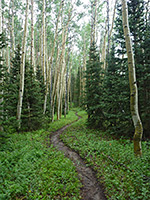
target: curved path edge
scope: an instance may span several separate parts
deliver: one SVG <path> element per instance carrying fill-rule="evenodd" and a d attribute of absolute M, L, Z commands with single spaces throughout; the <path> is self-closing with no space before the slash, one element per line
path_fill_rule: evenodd
<path fill-rule="evenodd" d="M 74 123 L 80 119 L 81 118 L 76 112 L 76 114 L 78 117 L 79 118 L 75 121 L 69 124 L 54 132 L 50 137 L 51 144 L 58 149 L 58 150 L 63 152 L 65 156 L 69 158 L 74 164 L 76 168 L 76 170 L 81 181 L 83 186 L 81 189 L 81 195 L 83 200 L 106 200 L 106 198 L 104 194 L 103 187 L 98 183 L 95 172 L 89 167 L 87 166 L 86 165 L 84 161 L 75 151 L 68 147 L 61 141 L 59 137 L 63 132 L 65 130 L 69 127 Z"/>

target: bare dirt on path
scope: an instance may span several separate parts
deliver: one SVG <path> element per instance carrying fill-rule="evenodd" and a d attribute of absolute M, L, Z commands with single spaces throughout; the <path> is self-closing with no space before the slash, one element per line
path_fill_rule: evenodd
<path fill-rule="evenodd" d="M 81 195 L 83 200 L 106 200 L 106 198 L 104 194 L 103 188 L 98 182 L 95 173 L 90 167 L 86 166 L 85 162 L 84 161 L 75 151 L 68 147 L 61 141 L 59 136 L 66 130 L 72 123 L 68 125 L 67 125 L 60 129 L 56 131 L 50 136 L 51 140 L 51 144 L 52 144 L 59 150 L 63 152 L 65 156 L 69 158 L 73 162 L 75 166 L 79 177 L 81 181 L 83 186 L 81 190 Z M 78 120 L 81 118 L 77 115 L 78 116 Z"/>

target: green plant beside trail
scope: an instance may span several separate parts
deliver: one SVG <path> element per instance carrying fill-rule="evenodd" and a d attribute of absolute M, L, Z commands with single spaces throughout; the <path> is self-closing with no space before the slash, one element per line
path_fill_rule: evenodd
<path fill-rule="evenodd" d="M 31 200 L 35 199 L 37 200 L 60 199 L 64 200 L 68 199 L 72 199 L 76 200 L 80 199 L 80 192 L 81 184 L 77 177 L 77 174 L 75 168 L 72 163 L 69 159 L 64 157 L 62 153 L 58 151 L 50 144 L 48 135 L 54 131 L 69 123 L 76 120 L 77 118 L 72 110 L 67 117 L 55 122 L 50 124 L 47 132 L 43 130 L 21 134 L 12 134 L 9 138 L 5 139 L 5 143 L 0 145 L 0 200 L 25 199 Z"/>
<path fill-rule="evenodd" d="M 150 199 L 150 149 L 149 151 L 150 143 L 148 142 L 142 142 L 143 155 L 141 159 L 134 156 L 133 149 L 133 145 L 131 141 L 126 139 L 122 138 L 118 140 L 113 138 L 109 135 L 105 133 L 98 130 L 92 129 L 88 129 L 86 126 L 87 115 L 84 111 L 77 113 L 82 117 L 79 121 L 75 123 L 64 132 L 61 136 L 62 139 L 65 143 L 67 145 L 79 153 L 81 157 L 85 159 L 88 165 L 92 166 L 96 172 L 99 179 L 103 184 L 105 188 L 106 195 L 108 199 L 114 200 L 118 199 L 119 200 L 146 200 Z"/>

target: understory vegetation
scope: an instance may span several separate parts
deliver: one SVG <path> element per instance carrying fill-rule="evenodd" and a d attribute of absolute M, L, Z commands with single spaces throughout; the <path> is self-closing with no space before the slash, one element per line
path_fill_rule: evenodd
<path fill-rule="evenodd" d="M 78 153 L 85 161 L 87 166 L 91 166 L 96 173 L 98 180 L 104 187 L 105 194 L 108 199 L 115 200 L 117 199 L 122 200 L 131 199 L 146 200 L 150 199 L 150 150 L 149 152 L 150 142 L 142 141 L 143 154 L 141 158 L 135 157 L 133 150 L 133 145 L 131 139 L 119 138 L 111 135 L 98 129 L 89 129 L 86 124 L 87 120 L 87 115 L 85 111 L 79 111 L 78 114 L 83 117 L 78 122 L 74 111 L 70 111 L 66 118 L 54 122 L 47 125 L 47 130 L 42 129 L 38 131 L 7 135 L 7 138 L 1 139 L 0 154 L 0 200 L 11 199 L 46 199 L 72 199 L 77 200 L 81 199 L 80 192 L 82 186 L 73 163 L 60 152 L 56 150 L 50 142 L 50 136 L 53 132 L 70 123 L 74 122 L 61 136 L 61 138 L 65 144 Z"/>
<path fill-rule="evenodd" d="M 88 129 L 86 125 L 87 118 L 87 114 L 83 111 L 77 113 L 83 117 L 80 120 L 67 129 L 64 134 L 61 135 L 61 138 L 66 145 L 73 149 L 80 154 L 80 156 L 86 160 L 87 165 L 91 166 L 96 172 L 98 178 L 100 182 L 104 185 L 105 189 L 105 193 L 108 199 L 115 200 L 117 199 L 122 200 L 136 200 L 146 200 L 150 199 L 150 165 L 149 167 L 150 159 L 150 152 L 149 150 L 150 146 L 150 142 L 142 142 L 143 154 L 141 158 L 135 157 L 133 150 L 133 144 L 131 140 L 123 138 L 118 139 L 110 136 L 110 134 L 101 131 L 97 129 Z"/>
<path fill-rule="evenodd" d="M 77 173 L 71 161 L 67 158 L 65 158 L 63 154 L 55 149 L 50 143 L 48 136 L 54 131 L 71 122 L 78 118 L 71 111 L 67 118 L 63 118 L 59 121 L 50 124 L 47 130 L 41 130 L 33 132 L 29 132 L 22 134 L 12 134 L 6 138 L 0 141 L 0 200 L 19 199 L 40 199 L 44 200 L 51 199 L 72 199 L 76 200 L 80 199 L 80 190 L 81 184 L 77 176 Z"/>

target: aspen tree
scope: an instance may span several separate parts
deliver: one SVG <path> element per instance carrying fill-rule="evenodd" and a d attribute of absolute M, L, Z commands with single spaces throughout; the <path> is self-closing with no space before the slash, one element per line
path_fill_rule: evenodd
<path fill-rule="evenodd" d="M 11 32 L 11 37 L 12 37 L 11 39 L 12 43 L 11 41 L 12 47 L 12 55 L 14 58 L 15 54 L 15 42 L 14 29 L 14 0 L 12 0 L 12 5 L 11 9 L 12 13 L 12 19 Z"/>
<path fill-rule="evenodd" d="M 72 62 L 71 60 L 70 65 L 68 76 L 68 80 L 67 91 L 67 109 L 69 112 L 69 101 L 71 94 L 71 76 L 72 66 Z"/>
<path fill-rule="evenodd" d="M 117 1 L 119 0 L 116 0 L 114 5 L 113 16 L 111 25 L 111 29 L 110 30 L 109 19 L 109 0 L 107 0 L 107 19 L 105 23 L 105 32 L 103 41 L 102 50 L 101 59 L 100 59 L 103 64 L 102 63 L 102 68 L 105 70 L 107 68 L 106 57 L 106 47 L 107 49 L 107 53 L 109 58 L 109 51 L 111 44 L 111 38 L 114 24 L 116 9 Z M 107 39 L 108 37 L 108 42 L 106 41 Z"/>
<path fill-rule="evenodd" d="M 31 0 L 31 64 L 33 68 L 34 74 L 36 74 L 35 57 L 34 56 L 34 23 L 33 19 L 34 9 L 34 0 Z"/>
<path fill-rule="evenodd" d="M 68 15 L 69 16 L 68 19 L 66 26 L 63 26 L 63 22 L 62 25 L 62 43 L 61 52 L 59 56 L 59 50 L 58 48 L 57 57 L 56 66 L 57 66 L 54 78 L 53 88 L 51 102 L 52 116 L 52 120 L 53 122 L 54 114 L 54 106 L 56 95 L 57 93 L 57 108 L 58 114 L 57 118 L 59 119 L 60 115 L 60 104 L 62 96 L 62 90 L 61 92 L 62 87 L 61 82 L 62 84 L 62 80 L 61 78 L 64 74 L 65 67 L 64 63 L 65 49 L 67 36 L 69 23 L 70 23 L 72 11 L 72 8 L 71 8 Z M 60 86 L 61 84 L 61 88 Z"/>
<path fill-rule="evenodd" d="M 62 66 L 60 76 L 60 86 L 58 87 L 57 100 L 58 107 L 57 111 L 57 115 L 58 119 L 61 118 L 61 112 L 62 104 L 62 100 L 64 93 L 64 86 L 65 78 L 64 80 L 66 70 L 65 57 L 65 51 L 66 43 L 68 32 L 68 27 L 71 19 L 72 11 L 72 6 L 69 11 L 68 18 L 68 20 L 66 26 L 64 26 L 63 22 L 63 18 L 62 21 L 62 28 L 63 26 L 62 35 L 62 50 L 60 58 L 60 63 L 58 64 Z"/>
<path fill-rule="evenodd" d="M 107 0 L 107 35 L 108 39 L 107 50 L 107 55 L 109 58 L 109 48 L 110 40 L 110 36 L 109 23 L 109 0 Z"/>
<path fill-rule="evenodd" d="M 54 39 L 53 46 L 51 53 L 49 65 L 50 65 L 49 68 L 50 66 L 49 72 L 47 77 L 46 86 L 46 90 L 44 104 L 44 109 L 43 113 L 44 115 L 46 111 L 47 99 L 49 85 L 51 85 L 51 71 L 53 60 L 53 58 L 55 50 L 56 42 L 58 35 L 58 30 L 59 20 L 61 12 L 61 10 L 63 5 L 63 1 L 62 1 L 60 6 L 59 13 L 57 18 L 56 27 Z"/>
<path fill-rule="evenodd" d="M 42 37 L 43 39 L 42 34 L 43 36 L 42 30 L 42 26 L 41 28 L 40 41 L 38 42 L 40 43 L 39 46 L 40 57 L 39 60 L 39 64 L 41 68 L 43 74 L 42 60 L 42 48 L 43 50 L 42 41 Z"/>
<path fill-rule="evenodd" d="M 2 34 L 2 4 L 1 0 L 0 1 L 0 34 Z M 1 110 L 2 114 L 3 112 L 3 107 L 2 106 L 3 98 L 1 98 L 0 100 Z M 1 125 L 0 127 L 0 131 L 3 131 L 3 127 Z M 2 55 L 2 51 L 0 48 L 0 58 Z M 0 85 L 3 81 L 4 80 L 0 80 Z M 0 91 L 1 96 L 3 93 L 3 91 Z M 1 64 L 2 64 L 2 63 L 1 62 Z"/>
<path fill-rule="evenodd" d="M 94 0 L 91 5 L 92 12 L 91 21 L 91 46 L 93 42 L 94 44 L 96 40 L 95 36 L 96 38 L 96 28 L 97 14 L 97 0 Z"/>
<path fill-rule="evenodd" d="M 109 47 L 111 47 L 111 38 L 114 25 L 115 17 L 116 12 L 116 8 L 118 0 L 116 0 L 114 6 L 113 15 L 111 27 L 109 35 L 109 41 L 110 39 Z"/>
<path fill-rule="evenodd" d="M 142 155 L 142 150 L 141 143 L 143 131 L 142 123 L 139 115 L 138 106 L 138 93 L 136 77 L 135 66 L 134 58 L 131 40 L 130 33 L 130 31 L 128 19 L 128 9 L 126 0 L 122 0 L 122 9 L 123 27 L 124 32 L 126 47 L 128 59 L 129 80 L 130 90 L 130 108 L 133 121 L 135 130 L 134 137 L 133 136 L 134 144 L 134 151 L 135 155 L 140 156 Z"/>
<path fill-rule="evenodd" d="M 26 0 L 26 12 L 25 19 L 24 30 L 24 34 L 22 44 L 22 53 L 21 58 L 20 73 L 20 81 L 19 96 L 17 108 L 17 119 L 19 123 L 18 126 L 19 124 L 19 130 L 21 126 L 20 120 L 21 118 L 22 106 L 23 99 L 24 89 L 24 84 L 25 68 L 25 62 L 26 46 L 27 32 L 28 18 L 29 4 L 29 0 Z"/>
<path fill-rule="evenodd" d="M 7 46 L 6 59 L 6 65 L 8 70 L 8 74 L 10 71 L 10 50 L 8 44 Z"/>
<path fill-rule="evenodd" d="M 107 31 L 107 22 L 106 20 L 105 28 L 105 32 L 103 41 L 102 50 L 101 61 L 103 64 L 102 63 L 102 67 L 105 71 L 106 67 L 106 45 Z"/>
<path fill-rule="evenodd" d="M 46 63 L 45 65 L 46 61 L 46 53 L 44 52 L 46 52 L 45 48 L 46 44 L 45 46 L 46 39 L 45 36 L 46 32 L 45 27 L 45 0 L 43 0 L 43 9 L 42 18 L 43 32 L 43 41 L 42 39 L 43 45 L 43 49 L 42 64 L 43 71 L 44 81 L 45 85 L 46 83 Z"/>
<path fill-rule="evenodd" d="M 57 57 L 56 62 L 55 66 L 56 64 L 54 79 L 52 92 L 51 99 L 51 111 L 52 117 L 51 115 L 52 119 L 52 123 L 54 119 L 54 107 L 56 95 L 58 81 L 60 70 L 60 66 L 58 64 L 59 58 L 59 54 L 60 50 L 61 49 L 57 48 Z"/>
<path fill-rule="evenodd" d="M 84 34 L 83 42 L 84 40 L 83 49 L 83 71 L 85 74 L 86 68 L 86 57 L 87 59 L 86 50 L 86 34 Z M 85 99 L 85 91 L 86 79 L 87 78 L 83 77 L 83 99 Z"/>
<path fill-rule="evenodd" d="M 67 64 L 66 75 L 65 90 L 65 104 L 64 113 L 64 117 L 66 117 L 66 114 L 68 110 L 69 99 L 68 98 L 68 91 L 69 77 L 69 72 L 70 60 L 71 48 L 71 44 L 68 48 L 67 55 L 67 63 L 66 61 Z"/>

